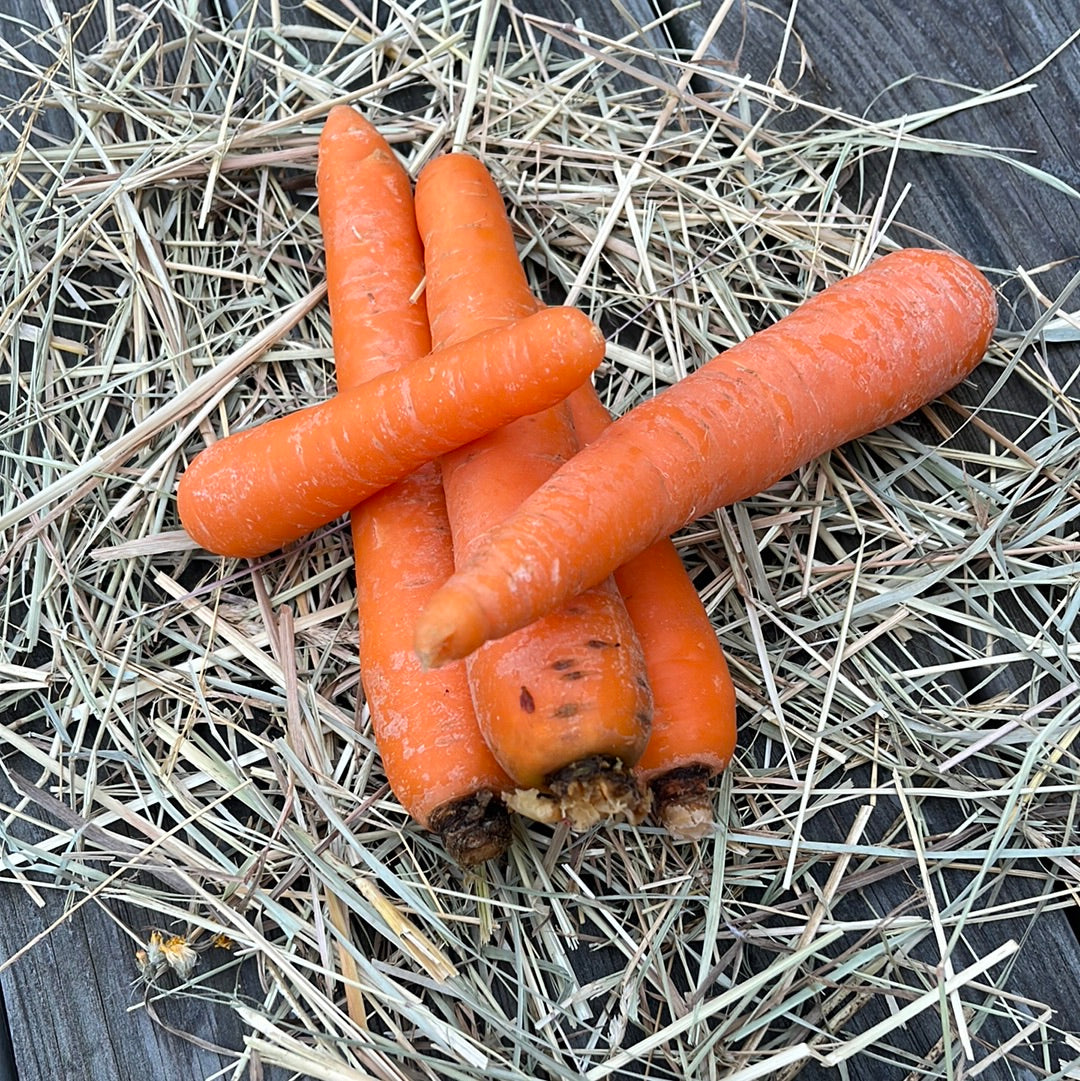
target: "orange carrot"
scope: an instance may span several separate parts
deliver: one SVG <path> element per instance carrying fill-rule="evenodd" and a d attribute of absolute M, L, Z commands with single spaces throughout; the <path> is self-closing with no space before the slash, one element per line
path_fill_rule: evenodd
<path fill-rule="evenodd" d="M 501 855 L 510 842 L 510 821 L 501 794 L 514 787 L 483 741 L 474 712 L 464 661 L 424 671 L 410 646 L 416 613 L 453 570 L 453 550 L 438 466 L 429 465 L 360 504 L 350 516 L 355 555 L 362 683 L 383 768 L 394 795 L 415 820 L 438 835 L 455 861 L 467 867 Z"/>
<path fill-rule="evenodd" d="M 574 828 L 583 828 L 602 818 L 620 814 L 637 821 L 645 811 L 642 794 L 628 768 L 641 756 L 647 737 L 652 706 L 639 644 L 614 582 L 602 578 L 573 595 L 535 624 L 469 657 L 469 677 L 481 730 L 498 760 L 523 790 L 508 797 L 511 807 L 540 820 L 568 819 Z M 529 316 L 540 305 L 529 290 L 500 194 L 483 164 L 467 154 L 447 154 L 431 162 L 419 175 L 415 194 L 416 214 L 425 250 L 427 304 L 434 345 L 441 348 Z M 578 449 L 568 407 L 563 404 L 506 426 L 441 459 L 456 561 L 467 560 L 477 541 Z"/>
<path fill-rule="evenodd" d="M 430 464 L 358 505 L 350 514 L 356 569 L 361 679 L 383 768 L 394 795 L 414 819 L 439 835 L 452 858 L 467 867 L 502 854 L 510 840 L 509 814 L 499 794 L 513 786 L 484 743 L 477 724 L 463 661 L 435 670 L 422 670 L 410 644 L 415 614 L 454 568 L 451 538 L 438 468 Z M 422 249 L 415 222 L 410 178 L 376 129 L 351 107 L 332 108 L 319 139 L 318 191 L 338 388 L 345 391 L 430 353 L 430 334 L 424 303 L 416 297 L 423 277 Z"/>
<path fill-rule="evenodd" d="M 550 308 L 519 322 L 412 361 L 326 401 L 221 439 L 198 454 L 180 480 L 177 499 L 181 522 L 195 541 L 217 554 L 251 558 L 263 555 L 334 520 L 367 497 L 441 455 L 519 417 L 541 410 L 564 398 L 602 360 L 604 345 L 599 332 L 583 314 L 571 308 Z"/>
<path fill-rule="evenodd" d="M 701 514 L 760 492 L 813 458 L 856 437 L 899 420 L 960 382 L 982 358 L 996 321 L 993 288 L 973 265 L 953 254 L 909 248 L 885 256 L 860 273 L 836 283 L 782 319 L 716 357 L 678 383 L 628 412 L 569 462 L 471 550 L 469 559 L 436 594 L 418 621 L 415 648 L 426 665 L 460 657 L 539 618 Z"/>
<path fill-rule="evenodd" d="M 695 839 L 706 834 L 713 821 L 708 779 L 725 768 L 734 752 L 736 737 L 736 699 L 728 667 L 711 621 L 673 543 L 664 537 L 615 570 L 614 576 L 641 642 L 654 702 L 653 726 L 645 752 L 636 767 L 636 773 L 652 786 L 653 814 L 673 835 Z M 574 425 L 583 444 L 593 442 L 612 422 L 591 383 L 585 383 L 569 397 Z"/>

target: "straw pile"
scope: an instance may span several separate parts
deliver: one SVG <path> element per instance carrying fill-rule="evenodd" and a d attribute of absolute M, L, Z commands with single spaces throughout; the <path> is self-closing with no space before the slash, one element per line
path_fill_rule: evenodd
<path fill-rule="evenodd" d="M 0 240 L 5 358 L 2 471 L 0 703 L 18 717 L 0 731 L 5 754 L 22 774 L 20 816 L 40 824 L 41 841 L 7 846 L 6 882 L 56 881 L 90 904 L 120 898 L 145 909 L 126 973 L 148 1005 L 169 994 L 210 994 L 240 1013 L 251 1035 L 235 1075 L 253 1058 L 318 1078 L 784 1078 L 808 1062 L 909 1065 L 923 1077 L 947 1077 L 954 1063 L 1010 1057 L 1057 1077 L 1064 1020 L 1006 990 L 1028 920 L 1074 901 L 1078 654 L 1076 638 L 1080 434 L 1074 390 L 1046 362 L 1045 342 L 1077 337 L 1077 325 L 1030 275 L 1013 276 L 1016 328 L 999 334 L 974 389 L 817 462 L 765 494 L 700 521 L 677 538 L 727 651 L 741 698 L 742 746 L 717 795 L 718 832 L 704 844 L 676 844 L 651 826 L 602 828 L 582 836 L 521 822 L 507 864 L 464 877 L 406 817 L 386 789 L 358 693 L 351 550 L 340 526 L 252 566 L 210 558 L 177 531 L 173 492 L 178 473 L 207 438 L 320 400 L 334 391 L 313 188 L 315 137 L 331 103 L 352 100 L 390 137 L 412 169 L 456 142 L 479 151 L 504 189 L 539 293 L 581 305 L 611 334 L 602 392 L 618 413 L 893 244 L 894 192 L 865 193 L 865 213 L 840 200 L 841 185 L 867 153 L 1000 153 L 936 141 L 924 128 L 938 115 L 874 122 L 814 108 L 789 87 L 759 85 L 697 55 L 666 55 L 632 26 L 619 42 L 509 12 L 472 0 L 396 7 L 383 30 L 342 2 L 308 3 L 306 25 L 283 25 L 276 5 L 260 5 L 227 27 L 193 23 L 183 0 L 162 0 L 150 15 L 110 2 L 104 43 L 70 25 L 42 35 L 26 61 L 15 149 L 3 160 Z M 256 959 L 263 1000 L 229 997 L 219 976 Z M 939 1037 L 912 1058 L 904 1026 L 915 1017 Z M 1034 404 L 1007 432 L 999 425 L 1006 393 Z M 1023 91 L 1020 84 L 958 102 L 958 109 Z M 978 930 L 1009 920 L 992 950 Z"/>

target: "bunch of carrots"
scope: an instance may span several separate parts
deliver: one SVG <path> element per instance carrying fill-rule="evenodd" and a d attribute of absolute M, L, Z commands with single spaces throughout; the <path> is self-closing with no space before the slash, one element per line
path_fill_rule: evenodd
<path fill-rule="evenodd" d="M 612 422 L 590 380 L 604 356 L 604 338 L 588 318 L 571 307 L 544 308 L 528 286 L 500 193 L 483 163 L 467 153 L 447 153 L 425 165 L 414 185 L 387 143 L 358 111 L 339 105 L 328 116 L 319 143 L 318 185 L 338 394 L 324 403 L 223 438 L 195 457 L 179 483 L 178 504 L 183 525 L 197 542 L 218 554 L 256 559 L 349 512 L 355 553 L 362 686 L 388 781 L 401 804 L 465 867 L 496 857 L 510 844 L 510 811 L 583 829 L 606 818 L 641 822 L 650 809 L 678 837 L 701 837 L 713 823 L 709 781 L 730 761 L 736 738 L 735 693 L 715 632 L 669 535 L 699 515 L 756 493 L 828 449 L 906 416 L 961 381 L 983 357 L 996 321 L 995 293 L 977 268 L 955 255 L 922 249 L 900 250 L 824 290 L 788 316 L 704 364 L 687 378 Z"/>

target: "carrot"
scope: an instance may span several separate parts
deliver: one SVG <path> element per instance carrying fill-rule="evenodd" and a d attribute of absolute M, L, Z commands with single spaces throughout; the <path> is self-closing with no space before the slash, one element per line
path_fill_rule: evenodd
<path fill-rule="evenodd" d="M 712 825 L 712 801 L 707 780 L 726 767 L 734 751 L 736 736 L 736 699 L 728 667 L 711 621 L 673 543 L 664 537 L 616 569 L 614 576 L 641 643 L 654 702 L 653 727 L 645 750 L 635 772 L 652 787 L 652 814 L 674 835 L 689 839 L 702 837 Z M 583 444 L 594 441 L 611 424 L 611 418 L 590 382 L 583 384 L 569 398 L 574 425 Z"/>
<path fill-rule="evenodd" d="M 629 411 L 571 460 L 482 541 L 435 596 L 418 620 L 415 645 L 427 666 L 460 657 L 539 618 L 701 514 L 760 492 L 813 458 L 854 438 L 899 420 L 961 381 L 982 358 L 997 318 L 993 288 L 973 265 L 952 254 L 911 248 L 884 256 L 865 270 L 827 288 L 781 320 L 712 359 L 682 381 Z"/>
<path fill-rule="evenodd" d="M 503 854 L 510 841 L 510 819 L 500 793 L 513 786 L 484 743 L 477 724 L 463 661 L 435 670 L 422 670 L 410 644 L 415 613 L 453 569 L 453 552 L 440 477 L 436 466 L 428 465 L 358 505 L 350 515 L 356 570 L 361 680 L 381 761 L 392 792 L 414 820 L 439 835 L 452 858 L 466 867 Z M 417 297 L 423 276 L 422 250 L 416 227 L 410 178 L 376 129 L 353 109 L 340 105 L 329 112 L 319 142 L 318 189 L 338 389 L 351 389 L 430 352 L 430 334 L 425 306 Z"/>
<path fill-rule="evenodd" d="M 410 646 L 416 613 L 453 570 L 453 551 L 438 466 L 429 465 L 360 504 L 350 516 L 355 556 L 362 683 L 383 768 L 394 796 L 416 821 L 439 836 L 453 860 L 466 867 L 501 856 L 510 842 L 510 820 L 502 795 L 514 787 L 482 739 L 472 702 L 464 661 L 424 671 Z"/>
<path fill-rule="evenodd" d="M 565 397 L 602 359 L 604 346 L 599 332 L 583 314 L 571 308 L 550 308 L 515 324 L 412 361 L 324 402 L 220 439 L 196 456 L 178 483 L 178 508 L 183 525 L 197 543 L 220 555 L 254 558 L 265 554 L 334 520 L 367 497 L 441 455 L 509 421 L 547 407 Z"/>
<path fill-rule="evenodd" d="M 645 811 L 644 795 L 629 770 L 644 750 L 651 718 L 651 700 L 639 644 L 614 582 L 603 577 L 565 600 L 537 623 L 475 653 L 467 663 L 479 725 L 492 751 L 521 790 L 507 797 L 512 808 L 545 822 L 566 818 L 578 830 L 617 814 L 638 821 Z M 418 178 L 415 197 L 416 214 L 425 251 L 427 304 L 434 346 L 445 349 L 475 334 L 516 323 L 540 306 L 528 287 L 501 196 L 483 164 L 467 154 L 447 154 L 428 163 Z M 579 448 L 566 403 L 514 422 L 444 457 L 441 463 L 457 562 L 468 559 L 479 539 Z"/>

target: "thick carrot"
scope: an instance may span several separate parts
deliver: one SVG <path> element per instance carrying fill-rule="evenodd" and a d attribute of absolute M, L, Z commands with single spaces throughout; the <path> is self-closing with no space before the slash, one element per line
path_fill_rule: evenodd
<path fill-rule="evenodd" d="M 356 569 L 361 679 L 383 768 L 394 795 L 414 819 L 440 836 L 452 858 L 467 867 L 502 854 L 510 840 L 510 820 L 500 794 L 513 786 L 484 743 L 477 724 L 463 661 L 435 670 L 423 670 L 410 646 L 414 616 L 453 569 L 453 553 L 440 476 L 435 465 L 428 465 L 358 505 L 350 514 Z M 415 222 L 410 178 L 375 128 L 355 110 L 342 106 L 330 111 L 319 141 L 318 191 L 338 388 L 345 391 L 430 353 L 430 331 L 419 287 L 423 277 L 422 249 Z"/>
<path fill-rule="evenodd" d="M 639 644 L 614 582 L 602 578 L 571 596 L 537 623 L 475 653 L 467 664 L 480 728 L 498 760 L 523 790 L 509 797 L 511 807 L 540 820 L 567 818 L 576 829 L 616 814 L 638 821 L 645 810 L 642 793 L 629 770 L 645 748 L 652 705 Z M 484 165 L 467 154 L 448 154 L 432 161 L 419 175 L 415 195 L 417 219 L 425 249 L 427 303 L 434 345 L 444 349 L 477 333 L 513 324 L 540 306 L 529 289 L 501 197 Z M 568 407 L 563 404 L 506 426 L 441 459 L 456 561 L 467 560 L 478 540 L 578 449 Z"/>
<path fill-rule="evenodd" d="M 613 574 L 640 639 L 654 701 L 653 726 L 646 749 L 635 770 L 652 787 L 652 813 L 671 833 L 684 838 L 702 837 L 714 822 L 708 780 L 727 766 L 736 743 L 736 699 L 726 660 L 711 621 L 673 543 L 664 537 L 616 569 Z M 593 442 L 611 423 L 611 417 L 590 382 L 582 385 L 569 398 L 574 425 L 583 444 Z"/>
<path fill-rule="evenodd" d="M 963 379 L 982 358 L 996 321 L 995 295 L 983 275 L 964 259 L 942 252 L 911 248 L 885 256 L 860 273 L 836 283 L 782 319 L 716 357 L 678 383 L 628 412 L 571 460 L 480 543 L 417 620 L 416 648 L 428 666 L 460 657 L 543 616 L 657 541 L 705 512 L 755 494 L 829 449 L 907 416 Z"/>
<path fill-rule="evenodd" d="M 582 313 L 570 308 L 549 308 L 519 322 L 414 360 L 324 402 L 220 439 L 197 455 L 179 482 L 178 507 L 182 523 L 194 540 L 217 554 L 250 558 L 263 555 L 332 521 L 369 496 L 430 461 L 514 419 L 541 410 L 564 398 L 602 359 L 604 347 L 600 333 Z"/>
<path fill-rule="evenodd" d="M 422 670 L 411 646 L 416 613 L 453 570 L 452 543 L 438 468 L 432 463 L 363 502 L 350 515 L 355 555 L 362 683 L 383 768 L 394 795 L 411 816 L 440 837 L 453 860 L 467 867 L 501 855 L 510 842 L 510 819 L 501 795 L 514 787 L 489 750 L 478 728 L 463 660 L 437 669 Z"/>

